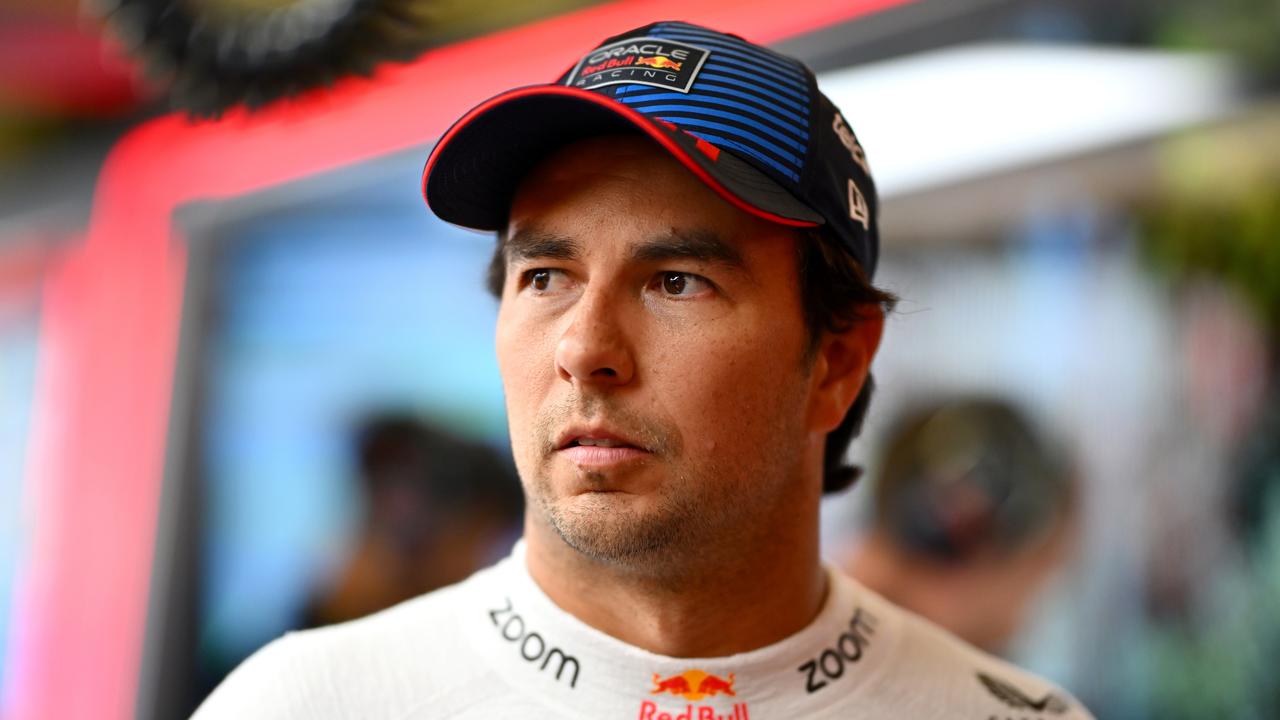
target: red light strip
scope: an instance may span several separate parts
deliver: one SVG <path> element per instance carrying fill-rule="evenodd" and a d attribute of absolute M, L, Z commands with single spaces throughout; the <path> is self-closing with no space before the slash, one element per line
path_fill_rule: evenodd
<path fill-rule="evenodd" d="M 412 64 L 382 68 L 373 79 L 356 79 L 252 114 L 236 111 L 217 121 L 192 123 L 179 116 L 165 116 L 136 129 L 117 145 L 103 169 L 87 239 L 48 276 L 42 311 L 41 342 L 27 484 L 36 490 L 36 516 L 28 572 L 14 604 L 22 613 L 10 646 L 7 686 L 0 695 L 0 715 L 17 720 L 95 717 L 108 720 L 132 718 L 141 657 L 185 266 L 183 246 L 172 234 L 172 212 L 185 202 L 244 194 L 308 175 L 434 141 L 463 111 L 506 88 L 554 79 L 578 53 L 610 34 L 657 19 L 680 18 L 771 43 L 901 4 L 910 0 L 817 0 L 786 5 L 756 0 L 627 0 L 602 5 L 432 51 Z"/>

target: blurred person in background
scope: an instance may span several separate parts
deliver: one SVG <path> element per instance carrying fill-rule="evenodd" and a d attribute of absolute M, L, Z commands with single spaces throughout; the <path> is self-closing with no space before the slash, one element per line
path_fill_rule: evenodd
<path fill-rule="evenodd" d="M 364 518 L 350 556 L 331 581 L 314 596 L 304 610 L 301 627 L 312 627 L 354 619 L 461 580 L 505 555 L 518 535 L 523 505 L 514 471 L 492 448 L 459 440 L 407 414 L 382 414 L 364 423 L 357 433 L 359 481 L 365 507 Z"/>
<path fill-rule="evenodd" d="M 523 503 L 514 469 L 492 447 L 458 438 L 411 414 L 397 411 L 372 414 L 354 429 L 351 442 L 354 494 L 362 509 L 361 521 L 340 564 L 311 593 L 288 627 L 302 629 L 353 620 L 461 580 L 505 555 L 519 536 Z M 199 680 L 202 698 L 213 690 L 246 656 L 211 653 Z"/>
<path fill-rule="evenodd" d="M 1000 399 L 968 398 L 917 408 L 903 414 L 891 431 L 874 487 L 872 529 L 845 564 L 850 574 L 896 603 L 935 622 L 981 648 L 1000 654 L 1023 623 L 1025 613 L 1038 592 L 1062 562 L 1073 539 L 1074 486 L 1071 475 L 1053 448 L 1020 411 Z"/>

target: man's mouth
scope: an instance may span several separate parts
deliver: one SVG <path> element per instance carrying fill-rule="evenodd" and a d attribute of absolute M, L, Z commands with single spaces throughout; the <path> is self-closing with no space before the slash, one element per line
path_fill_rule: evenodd
<path fill-rule="evenodd" d="M 580 437 L 570 441 L 567 447 L 585 446 L 602 447 L 635 447 L 626 442 L 610 438 L 602 438 Z"/>
<path fill-rule="evenodd" d="M 601 468 L 635 460 L 648 456 L 652 453 L 638 442 L 613 431 L 602 428 L 570 428 L 560 435 L 556 453 L 581 467 Z"/>

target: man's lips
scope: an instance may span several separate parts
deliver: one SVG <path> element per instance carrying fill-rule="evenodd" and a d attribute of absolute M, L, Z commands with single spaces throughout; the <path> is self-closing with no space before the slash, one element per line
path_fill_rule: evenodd
<path fill-rule="evenodd" d="M 615 431 L 599 427 L 575 427 L 562 432 L 558 438 L 555 453 L 580 466 L 603 467 L 641 458 L 652 453 L 638 442 Z"/>
<path fill-rule="evenodd" d="M 569 447 L 556 452 L 575 464 L 580 466 L 603 467 L 641 458 L 651 454 L 636 447 L 604 447 L 580 445 Z"/>
<path fill-rule="evenodd" d="M 556 442 L 556 450 L 564 450 L 579 446 L 609 448 L 630 448 L 648 452 L 647 448 L 640 442 L 633 439 L 622 433 L 603 426 L 572 426 L 559 433 Z"/>

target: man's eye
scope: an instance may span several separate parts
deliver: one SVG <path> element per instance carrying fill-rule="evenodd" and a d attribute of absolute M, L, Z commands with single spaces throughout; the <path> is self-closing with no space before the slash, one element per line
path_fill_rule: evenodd
<path fill-rule="evenodd" d="M 706 279 L 694 274 L 681 272 L 665 272 L 660 275 L 661 287 L 666 294 L 674 296 L 690 296 L 699 294 L 705 290 L 710 289 L 711 285 Z"/>
<path fill-rule="evenodd" d="M 557 281 L 561 279 L 562 271 L 546 268 L 539 268 L 523 272 L 524 285 L 530 287 L 536 291 L 540 292 L 544 292 L 554 288 Z"/>

